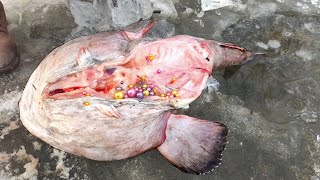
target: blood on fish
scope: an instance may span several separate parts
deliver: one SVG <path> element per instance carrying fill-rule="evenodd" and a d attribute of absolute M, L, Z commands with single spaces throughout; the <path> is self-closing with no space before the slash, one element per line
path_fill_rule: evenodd
<path fill-rule="evenodd" d="M 54 90 L 49 92 L 49 96 L 52 96 L 56 94 L 62 93 L 65 91 L 62 89 L 56 89 Z"/>

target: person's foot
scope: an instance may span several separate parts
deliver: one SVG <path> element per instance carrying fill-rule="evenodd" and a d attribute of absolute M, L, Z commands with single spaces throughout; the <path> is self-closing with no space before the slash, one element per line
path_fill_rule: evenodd
<path fill-rule="evenodd" d="M 14 41 L 10 35 L 9 34 L 7 28 L 7 22 L 6 17 L 2 3 L 0 1 L 0 73 L 10 72 L 11 71 L 15 69 L 18 65 L 20 60 L 19 55 L 19 53 L 16 45 Z"/>

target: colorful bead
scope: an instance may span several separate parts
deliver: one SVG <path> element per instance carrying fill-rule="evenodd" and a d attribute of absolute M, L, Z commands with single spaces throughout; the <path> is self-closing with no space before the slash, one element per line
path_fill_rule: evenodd
<path fill-rule="evenodd" d="M 174 95 L 170 95 L 170 98 L 174 98 Z"/>
<path fill-rule="evenodd" d="M 170 93 L 175 96 L 178 94 L 178 91 L 176 90 L 174 90 Z"/>
<path fill-rule="evenodd" d="M 128 87 L 129 88 L 133 88 L 135 86 L 133 84 L 129 84 Z"/>
<path fill-rule="evenodd" d="M 114 96 L 115 99 L 123 99 L 124 97 L 124 93 L 121 91 L 119 91 L 115 93 Z"/>
<path fill-rule="evenodd" d="M 152 90 L 155 86 L 154 84 L 150 84 L 149 86 Z"/>
<path fill-rule="evenodd" d="M 137 98 L 143 98 L 144 96 L 145 95 L 141 92 L 138 92 L 137 94 Z"/>
<path fill-rule="evenodd" d="M 156 93 L 158 91 L 155 89 L 153 89 L 153 92 Z"/>
<path fill-rule="evenodd" d="M 147 84 L 142 84 L 144 85 L 141 87 L 146 88 L 148 87 Z"/>
<path fill-rule="evenodd" d="M 85 95 L 88 93 L 85 91 L 84 90 L 82 94 Z"/>
<path fill-rule="evenodd" d="M 118 86 L 116 89 L 116 91 L 122 91 L 123 90 L 122 87 Z"/>
<path fill-rule="evenodd" d="M 141 80 L 144 81 L 146 80 L 146 76 L 141 76 Z"/>
<path fill-rule="evenodd" d="M 138 92 L 134 89 L 129 89 L 127 93 L 127 95 L 129 98 L 133 98 L 136 97 L 137 93 Z"/>
<path fill-rule="evenodd" d="M 169 96 L 172 94 L 170 93 L 165 94 L 168 96 Z"/>
<path fill-rule="evenodd" d="M 160 74 L 161 72 L 160 68 L 159 70 L 158 68 L 157 73 Z"/>
<path fill-rule="evenodd" d="M 90 104 L 90 102 L 84 102 L 83 105 L 85 106 L 89 106 Z"/>
<path fill-rule="evenodd" d="M 150 53 L 148 58 L 150 58 L 148 59 L 152 61 L 153 59 L 154 61 L 154 56 L 151 54 Z"/>
<path fill-rule="evenodd" d="M 153 94 L 155 93 L 151 91 L 149 94 L 151 96 L 155 95 Z"/>
<path fill-rule="evenodd" d="M 126 93 L 125 98 L 128 98 L 128 95 Z"/>
<path fill-rule="evenodd" d="M 90 96 L 90 92 L 89 94 L 88 92 L 84 95 L 89 96 Z"/>
<path fill-rule="evenodd" d="M 124 84 L 124 82 L 122 81 L 120 81 L 120 84 Z"/>
<path fill-rule="evenodd" d="M 166 95 L 162 93 L 161 96 L 161 97 L 165 97 Z"/>
<path fill-rule="evenodd" d="M 152 89 L 150 87 L 146 89 L 146 90 L 150 92 Z"/>
<path fill-rule="evenodd" d="M 148 96 L 149 95 L 149 91 L 145 90 L 143 92 L 144 96 Z"/>

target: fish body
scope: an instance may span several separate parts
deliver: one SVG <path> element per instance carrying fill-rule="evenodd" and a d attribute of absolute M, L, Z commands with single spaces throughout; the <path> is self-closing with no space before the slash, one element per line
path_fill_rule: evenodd
<path fill-rule="evenodd" d="M 174 165 L 184 172 L 195 174 L 203 174 L 209 172 L 218 166 L 221 161 L 221 153 L 224 148 L 226 141 L 227 128 L 221 123 L 197 119 L 183 115 L 172 114 L 171 110 L 179 108 L 185 108 L 201 94 L 214 67 L 221 67 L 239 63 L 247 59 L 252 54 L 241 48 L 231 45 L 186 35 L 181 35 L 163 39 L 142 38 L 144 34 L 152 27 L 153 22 L 135 32 L 129 31 L 105 32 L 78 38 L 68 42 L 52 51 L 41 63 L 31 76 L 24 90 L 20 104 L 20 117 L 25 127 L 34 135 L 53 146 L 70 153 L 96 160 L 105 161 L 124 159 L 138 155 L 150 149 L 156 148 Z"/>

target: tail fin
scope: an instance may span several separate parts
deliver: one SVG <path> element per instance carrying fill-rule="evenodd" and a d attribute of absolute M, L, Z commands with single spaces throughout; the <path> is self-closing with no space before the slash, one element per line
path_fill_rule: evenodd
<path fill-rule="evenodd" d="M 163 155 L 175 166 L 182 171 L 187 173 L 194 174 L 202 174 L 209 173 L 221 164 L 222 152 L 224 150 L 226 142 L 227 128 L 221 123 L 217 122 L 213 122 L 202 120 L 183 115 L 174 115 L 172 114 L 168 121 L 166 132 L 166 139 L 164 143 L 158 147 L 158 149 L 162 155 Z"/>

